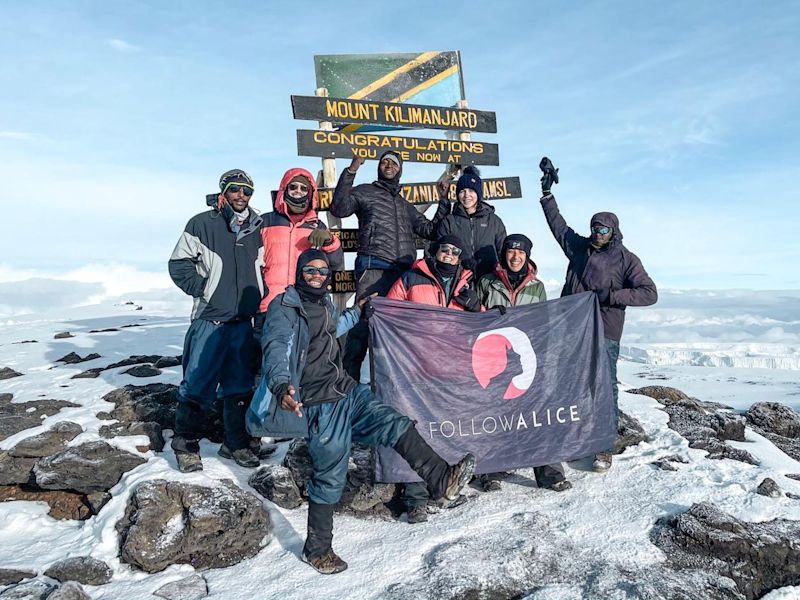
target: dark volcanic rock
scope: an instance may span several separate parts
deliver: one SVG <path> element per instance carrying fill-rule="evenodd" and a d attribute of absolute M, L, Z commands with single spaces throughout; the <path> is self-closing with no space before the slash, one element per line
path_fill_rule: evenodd
<path fill-rule="evenodd" d="M 630 393 L 648 396 L 663 403 L 673 403 L 691 399 L 685 393 L 678 389 L 665 386 L 645 386 L 640 388 L 627 390 Z"/>
<path fill-rule="evenodd" d="M 151 364 L 156 362 L 163 357 L 160 355 L 132 355 L 132 356 L 117 362 L 111 364 L 106 367 L 106 369 L 118 368 L 121 367 L 147 363 Z"/>
<path fill-rule="evenodd" d="M 651 535 L 652 541 L 667 555 L 669 564 L 677 569 L 709 573 L 717 572 L 720 576 L 733 580 L 741 597 L 749 599 L 757 598 L 776 588 L 800 584 L 800 546 L 797 542 L 800 537 L 800 522 L 777 519 L 762 523 L 748 523 L 737 520 L 708 503 L 694 504 L 688 512 L 660 520 Z"/>
<path fill-rule="evenodd" d="M 768 439 L 791 458 L 800 461 L 800 415 L 788 407 L 776 402 L 763 402 L 754 404 L 748 411 L 746 415 L 747 422 L 754 430 Z"/>
<path fill-rule="evenodd" d="M 618 454 L 622 453 L 628 446 L 636 445 L 648 439 L 643 428 L 639 421 L 620 410 L 618 422 L 618 436 L 615 442 L 613 453 Z"/>
<path fill-rule="evenodd" d="M 8 367 L 0 368 L 0 380 L 5 380 L 16 377 L 22 376 L 22 374 Z"/>
<path fill-rule="evenodd" d="M 83 494 L 67 491 L 51 491 L 41 490 L 32 486 L 8 485 L 10 486 L 0 486 L 0 502 L 9 501 L 41 501 L 47 503 L 50 507 L 48 514 L 55 519 L 64 520 L 85 520 L 92 516 L 92 511 Z"/>
<path fill-rule="evenodd" d="M 57 414 L 63 407 L 77 407 L 78 405 L 71 402 L 47 399 L 35 400 L 22 403 L 12 403 L 13 394 L 1 393 L 0 398 L 0 436 L 0 440 L 30 428 L 40 425 L 43 417 Z"/>
<path fill-rule="evenodd" d="M 164 446 L 163 429 L 173 429 L 177 399 L 177 386 L 170 384 L 154 383 L 143 386 L 129 385 L 112 391 L 104 396 L 103 400 L 113 403 L 115 407 L 110 414 L 110 418 L 116 419 L 117 423 L 101 427 L 100 434 L 105 437 L 113 437 L 121 435 L 147 435 L 150 440 L 150 448 L 156 451 L 162 451 Z"/>
<path fill-rule="evenodd" d="M 120 536 L 120 556 L 122 561 L 148 572 L 159 572 L 171 564 L 188 563 L 197 569 L 226 567 L 256 555 L 269 540 L 270 520 L 260 500 L 226 480 L 214 487 L 207 487 L 160 480 L 151 480 L 138 485 L 133 492 L 123 517 L 117 525 Z"/>
<path fill-rule="evenodd" d="M 13 569 L 4 569 L 0 568 L 0 585 L 4 586 L 18 583 L 24 579 L 32 578 L 36 576 L 35 572 Z"/>
<path fill-rule="evenodd" d="M 165 368 L 173 367 L 182 365 L 182 356 L 163 356 L 154 363 L 153 366 L 160 369 Z"/>
<path fill-rule="evenodd" d="M 800 474 L 786 474 L 785 477 L 799 481 L 800 481 Z"/>
<path fill-rule="evenodd" d="M 94 368 L 87 370 L 77 374 L 71 377 L 71 379 L 97 378 L 103 372 L 104 368 Z"/>
<path fill-rule="evenodd" d="M 280 465 L 267 465 L 255 471 L 248 480 L 249 485 L 253 487 L 258 493 L 275 504 L 283 508 L 290 509 L 296 508 L 303 503 L 303 499 L 297 486 L 292 478 L 291 471 L 287 468 Z"/>
<path fill-rule="evenodd" d="M 57 590 L 47 597 L 47 600 L 91 600 L 91 597 L 86 593 L 78 582 L 74 581 L 68 581 L 59 587 Z"/>
<path fill-rule="evenodd" d="M 87 585 L 102 585 L 111 581 L 112 576 L 112 572 L 108 565 L 103 561 L 90 557 L 85 556 L 81 557 L 71 557 L 60 561 L 50 566 L 43 574 L 60 582 L 75 581 Z"/>
<path fill-rule="evenodd" d="M 10 456 L 21 458 L 38 458 L 48 456 L 62 450 L 68 442 L 72 440 L 80 434 L 83 430 L 79 424 L 67 421 L 60 421 L 55 424 L 48 430 L 40 434 L 24 439 L 19 442 L 8 452 Z"/>
<path fill-rule="evenodd" d="M 104 492 L 94 492 L 86 495 L 86 500 L 90 507 L 93 514 L 97 515 L 100 511 L 108 502 L 112 498 L 111 494 Z"/>
<path fill-rule="evenodd" d="M 36 460 L 35 458 L 20 458 L 14 457 L 5 452 L 0 452 L 0 485 L 26 484 L 32 482 L 33 478 L 32 470 Z"/>
<path fill-rule="evenodd" d="M 781 497 L 782 493 L 780 488 L 774 480 L 770 478 L 765 478 L 759 485 L 756 491 L 758 494 L 769 497 L 776 498 Z"/>
<path fill-rule="evenodd" d="M 151 364 L 144 364 L 132 367 L 122 372 L 124 374 L 130 375 L 136 377 L 151 377 L 160 375 L 161 373 L 160 369 L 156 368 Z"/>
<path fill-rule="evenodd" d="M 62 362 L 66 364 L 75 364 L 101 358 L 101 355 L 94 353 L 89 354 L 84 357 L 82 357 L 75 352 L 71 352 L 53 362 Z"/>
<path fill-rule="evenodd" d="M 208 589 L 206 580 L 197 573 L 183 579 L 166 584 L 154 592 L 153 595 L 170 600 L 200 600 L 208 595 Z"/>
<path fill-rule="evenodd" d="M 55 454 L 39 460 L 34 468 L 37 485 L 44 489 L 57 490 L 72 490 L 86 494 L 94 492 L 107 491 L 118 483 L 124 473 L 146 462 L 143 458 L 116 448 L 102 441 L 94 441 L 73 447 L 69 447 Z"/>
<path fill-rule="evenodd" d="M 63 332 L 59 332 L 54 335 L 54 339 L 65 339 L 75 337 L 74 335 L 67 331 Z"/>
<path fill-rule="evenodd" d="M 38 579 L 36 580 L 28 581 L 18 584 L 3 591 L 0 595 L 0 599 L 7 600 L 44 600 L 51 597 L 52 592 L 57 587 L 52 584 Z"/>
<path fill-rule="evenodd" d="M 97 333 L 116 332 L 120 330 L 116 328 L 105 328 L 103 329 L 94 329 L 89 331 L 89 333 Z"/>
<path fill-rule="evenodd" d="M 111 438 L 119 436 L 123 436 L 146 435 L 149 439 L 149 444 L 148 448 L 158 452 L 162 451 L 165 444 L 161 427 L 158 423 L 150 421 L 146 422 L 140 422 L 139 421 L 128 424 L 120 422 L 109 425 L 102 426 L 99 431 L 99 435 L 105 438 Z"/>

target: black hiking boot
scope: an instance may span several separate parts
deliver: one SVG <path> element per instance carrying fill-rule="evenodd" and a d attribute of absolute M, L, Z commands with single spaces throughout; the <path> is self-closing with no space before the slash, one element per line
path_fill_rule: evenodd
<path fill-rule="evenodd" d="M 273 455 L 277 450 L 277 444 L 262 444 L 261 439 L 259 438 L 251 438 L 249 445 L 250 450 L 261 460 L 266 459 Z"/>
<path fill-rule="evenodd" d="M 475 468 L 475 457 L 472 453 L 467 453 L 458 464 L 452 466 L 447 486 L 443 495 L 446 499 L 452 501 L 458 498 L 462 490 L 469 482 L 473 476 Z"/>
<path fill-rule="evenodd" d="M 407 520 L 409 524 L 415 524 L 429 521 L 428 518 L 427 507 L 424 505 L 410 507 L 407 512 Z"/>
<path fill-rule="evenodd" d="M 238 449 L 232 452 L 228 449 L 226 445 L 222 444 L 218 451 L 219 456 L 224 458 L 233 460 L 240 466 L 248 468 L 254 468 L 260 465 L 259 458 L 252 451 L 249 447 Z"/>
<path fill-rule="evenodd" d="M 172 438 L 171 446 L 176 456 L 177 465 L 179 470 L 184 473 L 194 472 L 203 470 L 202 460 L 199 454 L 199 440 L 188 439 L 177 435 Z"/>
<path fill-rule="evenodd" d="M 348 564 L 343 560 L 331 549 L 322 555 L 313 557 L 308 557 L 304 550 L 302 554 L 302 560 L 314 568 L 319 573 L 328 575 L 340 573 L 348 568 Z"/>

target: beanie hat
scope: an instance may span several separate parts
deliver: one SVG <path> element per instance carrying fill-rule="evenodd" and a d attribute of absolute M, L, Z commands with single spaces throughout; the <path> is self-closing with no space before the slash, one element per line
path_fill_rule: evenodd
<path fill-rule="evenodd" d="M 460 193 L 462 189 L 472 189 L 477 195 L 478 201 L 482 201 L 482 182 L 479 170 L 473 166 L 468 166 L 463 171 L 463 173 L 457 182 L 456 189 L 456 198 Z"/>
<path fill-rule="evenodd" d="M 439 237 L 435 244 L 435 250 L 437 250 L 440 246 L 445 244 L 449 244 L 458 248 L 463 251 L 465 248 L 463 241 L 458 236 L 452 235 L 446 235 Z"/>
<path fill-rule="evenodd" d="M 300 254 L 297 261 L 295 287 L 302 299 L 317 302 L 321 301 L 327 292 L 331 279 L 330 272 L 323 284 L 320 288 L 315 288 L 309 285 L 305 280 L 302 273 L 302 269 L 310 262 L 318 259 L 324 261 L 330 268 L 330 263 L 327 254 L 321 250 L 314 248 L 309 248 Z"/>
<path fill-rule="evenodd" d="M 526 236 L 522 234 L 511 234 L 506 237 L 503 242 L 503 253 L 510 249 L 518 249 L 524 251 L 528 259 L 530 258 L 532 250 L 532 241 Z"/>
<path fill-rule="evenodd" d="M 225 172 L 220 176 L 219 183 L 220 190 L 223 191 L 230 184 L 241 184 L 254 188 L 253 180 L 244 170 L 238 169 L 234 169 Z"/>

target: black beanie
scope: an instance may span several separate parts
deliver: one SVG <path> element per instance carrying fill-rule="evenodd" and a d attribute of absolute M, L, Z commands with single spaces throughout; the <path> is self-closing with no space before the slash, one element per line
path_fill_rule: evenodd
<path fill-rule="evenodd" d="M 237 183 L 246 185 L 253 188 L 254 184 L 252 178 L 244 171 L 240 169 L 234 169 L 225 172 L 220 176 L 219 183 L 220 190 L 223 191 L 228 184 Z"/>
<path fill-rule="evenodd" d="M 522 234 L 511 234 L 506 237 L 503 242 L 503 254 L 510 249 L 516 249 L 523 250 L 525 253 L 527 258 L 530 259 L 532 248 L 532 241 L 526 236 Z"/>
<path fill-rule="evenodd" d="M 323 298 L 328 291 L 328 287 L 332 278 L 330 273 L 320 288 L 315 288 L 309 285 L 305 280 L 301 270 L 313 260 L 323 260 L 328 267 L 330 267 L 329 259 L 326 253 L 319 249 L 313 248 L 309 248 L 300 254 L 297 261 L 295 287 L 303 300 L 308 300 L 318 302 Z"/>
<path fill-rule="evenodd" d="M 388 150 L 379 156 L 378 176 L 378 180 L 399 186 L 399 181 L 402 175 L 403 167 L 403 160 L 401 155 L 397 152 L 393 150 Z M 398 172 L 393 179 L 386 179 L 382 174 L 380 168 L 380 162 L 389 155 L 394 162 L 400 166 Z"/>
<path fill-rule="evenodd" d="M 457 182 L 456 189 L 456 198 L 462 189 L 471 189 L 475 191 L 477 195 L 478 201 L 482 201 L 482 182 L 479 170 L 473 166 L 469 166 L 464 169 L 463 173 Z"/>
<path fill-rule="evenodd" d="M 463 251 L 466 248 L 463 242 L 458 236 L 452 235 L 445 235 L 438 238 L 434 245 L 433 251 L 436 252 L 441 245 L 445 244 L 449 244 L 458 248 Z"/>

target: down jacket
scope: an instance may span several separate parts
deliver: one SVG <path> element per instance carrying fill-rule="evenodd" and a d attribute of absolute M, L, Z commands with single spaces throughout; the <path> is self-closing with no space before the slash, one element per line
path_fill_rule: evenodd
<path fill-rule="evenodd" d="M 429 220 L 398 193 L 393 192 L 391 186 L 380 181 L 353 187 L 355 174 L 346 168 L 342 173 L 336 186 L 330 211 L 336 217 L 345 218 L 355 214 L 358 219 L 358 254 L 377 257 L 394 264 L 402 270 L 409 269 L 416 257 L 416 238 L 421 237 L 428 240 L 435 240 L 438 221 L 449 211 L 449 201 L 445 199 L 440 200 L 438 209 L 433 221 Z"/>
<path fill-rule="evenodd" d="M 394 284 L 387 295 L 387 299 L 409 301 L 417 303 L 436 306 L 464 311 L 464 307 L 457 303 L 454 298 L 465 286 L 469 286 L 473 276 L 471 271 L 460 266 L 453 277 L 457 283 L 451 289 L 450 297 L 448 299 L 440 282 L 432 272 L 425 259 L 419 259 L 413 265 L 411 270 L 405 272 Z"/>
<path fill-rule="evenodd" d="M 312 175 L 306 169 L 296 168 L 287 171 L 282 178 L 274 204 L 274 210 L 264 215 L 261 230 L 264 252 L 263 278 L 268 290 L 259 307 L 259 312 L 266 312 L 270 302 L 279 294 L 284 292 L 288 285 L 295 281 L 297 260 L 300 254 L 311 246 L 307 238 L 315 228 L 326 229 L 326 225 L 317 217 L 318 197 L 316 184 Z M 297 175 L 302 175 L 310 182 L 311 188 L 309 192 L 311 196 L 310 207 L 303 215 L 290 215 L 284 197 L 286 186 Z M 321 248 L 327 254 L 332 270 L 344 270 L 343 254 L 339 238 L 334 236 L 331 241 Z"/>
<path fill-rule="evenodd" d="M 481 278 L 478 285 L 478 292 L 483 306 L 488 310 L 498 306 L 511 307 L 531 304 L 546 301 L 546 291 L 544 285 L 537 277 L 538 273 L 536 263 L 528 260 L 528 273 L 516 288 L 512 288 L 506 270 L 498 263 L 495 268 L 494 272 L 486 275 Z"/>
<path fill-rule="evenodd" d="M 263 256 L 263 243 L 259 234 L 262 218 L 253 208 L 249 208 L 249 217 L 242 225 L 238 233 L 232 231 L 225 217 L 216 207 L 190 219 L 176 245 L 168 263 L 169 274 L 175 284 L 194 299 L 191 319 L 225 322 L 249 319 L 258 311 L 259 304 L 265 292 L 262 276 Z"/>
<path fill-rule="evenodd" d="M 566 280 L 560 296 L 565 296 L 591 290 L 610 288 L 609 306 L 601 306 L 605 337 L 618 342 L 621 338 L 625 317 L 625 311 L 628 306 L 647 306 L 657 302 L 657 287 L 645 270 L 639 258 L 622 244 L 623 237 L 617 217 L 612 213 L 596 213 L 591 222 L 600 221 L 614 228 L 614 235 L 608 244 L 599 250 L 593 249 L 589 238 L 580 235 L 567 225 L 559 210 L 554 195 L 548 194 L 540 200 L 548 224 L 555 238 L 569 261 L 566 274 Z"/>
<path fill-rule="evenodd" d="M 506 230 L 502 221 L 495 213 L 494 207 L 485 202 L 479 201 L 475 213 L 468 215 L 462 204 L 457 201 L 453 206 L 452 214 L 445 216 L 438 226 L 437 238 L 446 235 L 454 235 L 461 239 L 464 243 L 462 259 L 469 258 L 475 262 L 475 271 L 478 278 L 493 271 L 502 253 L 503 242 L 506 236 Z"/>

